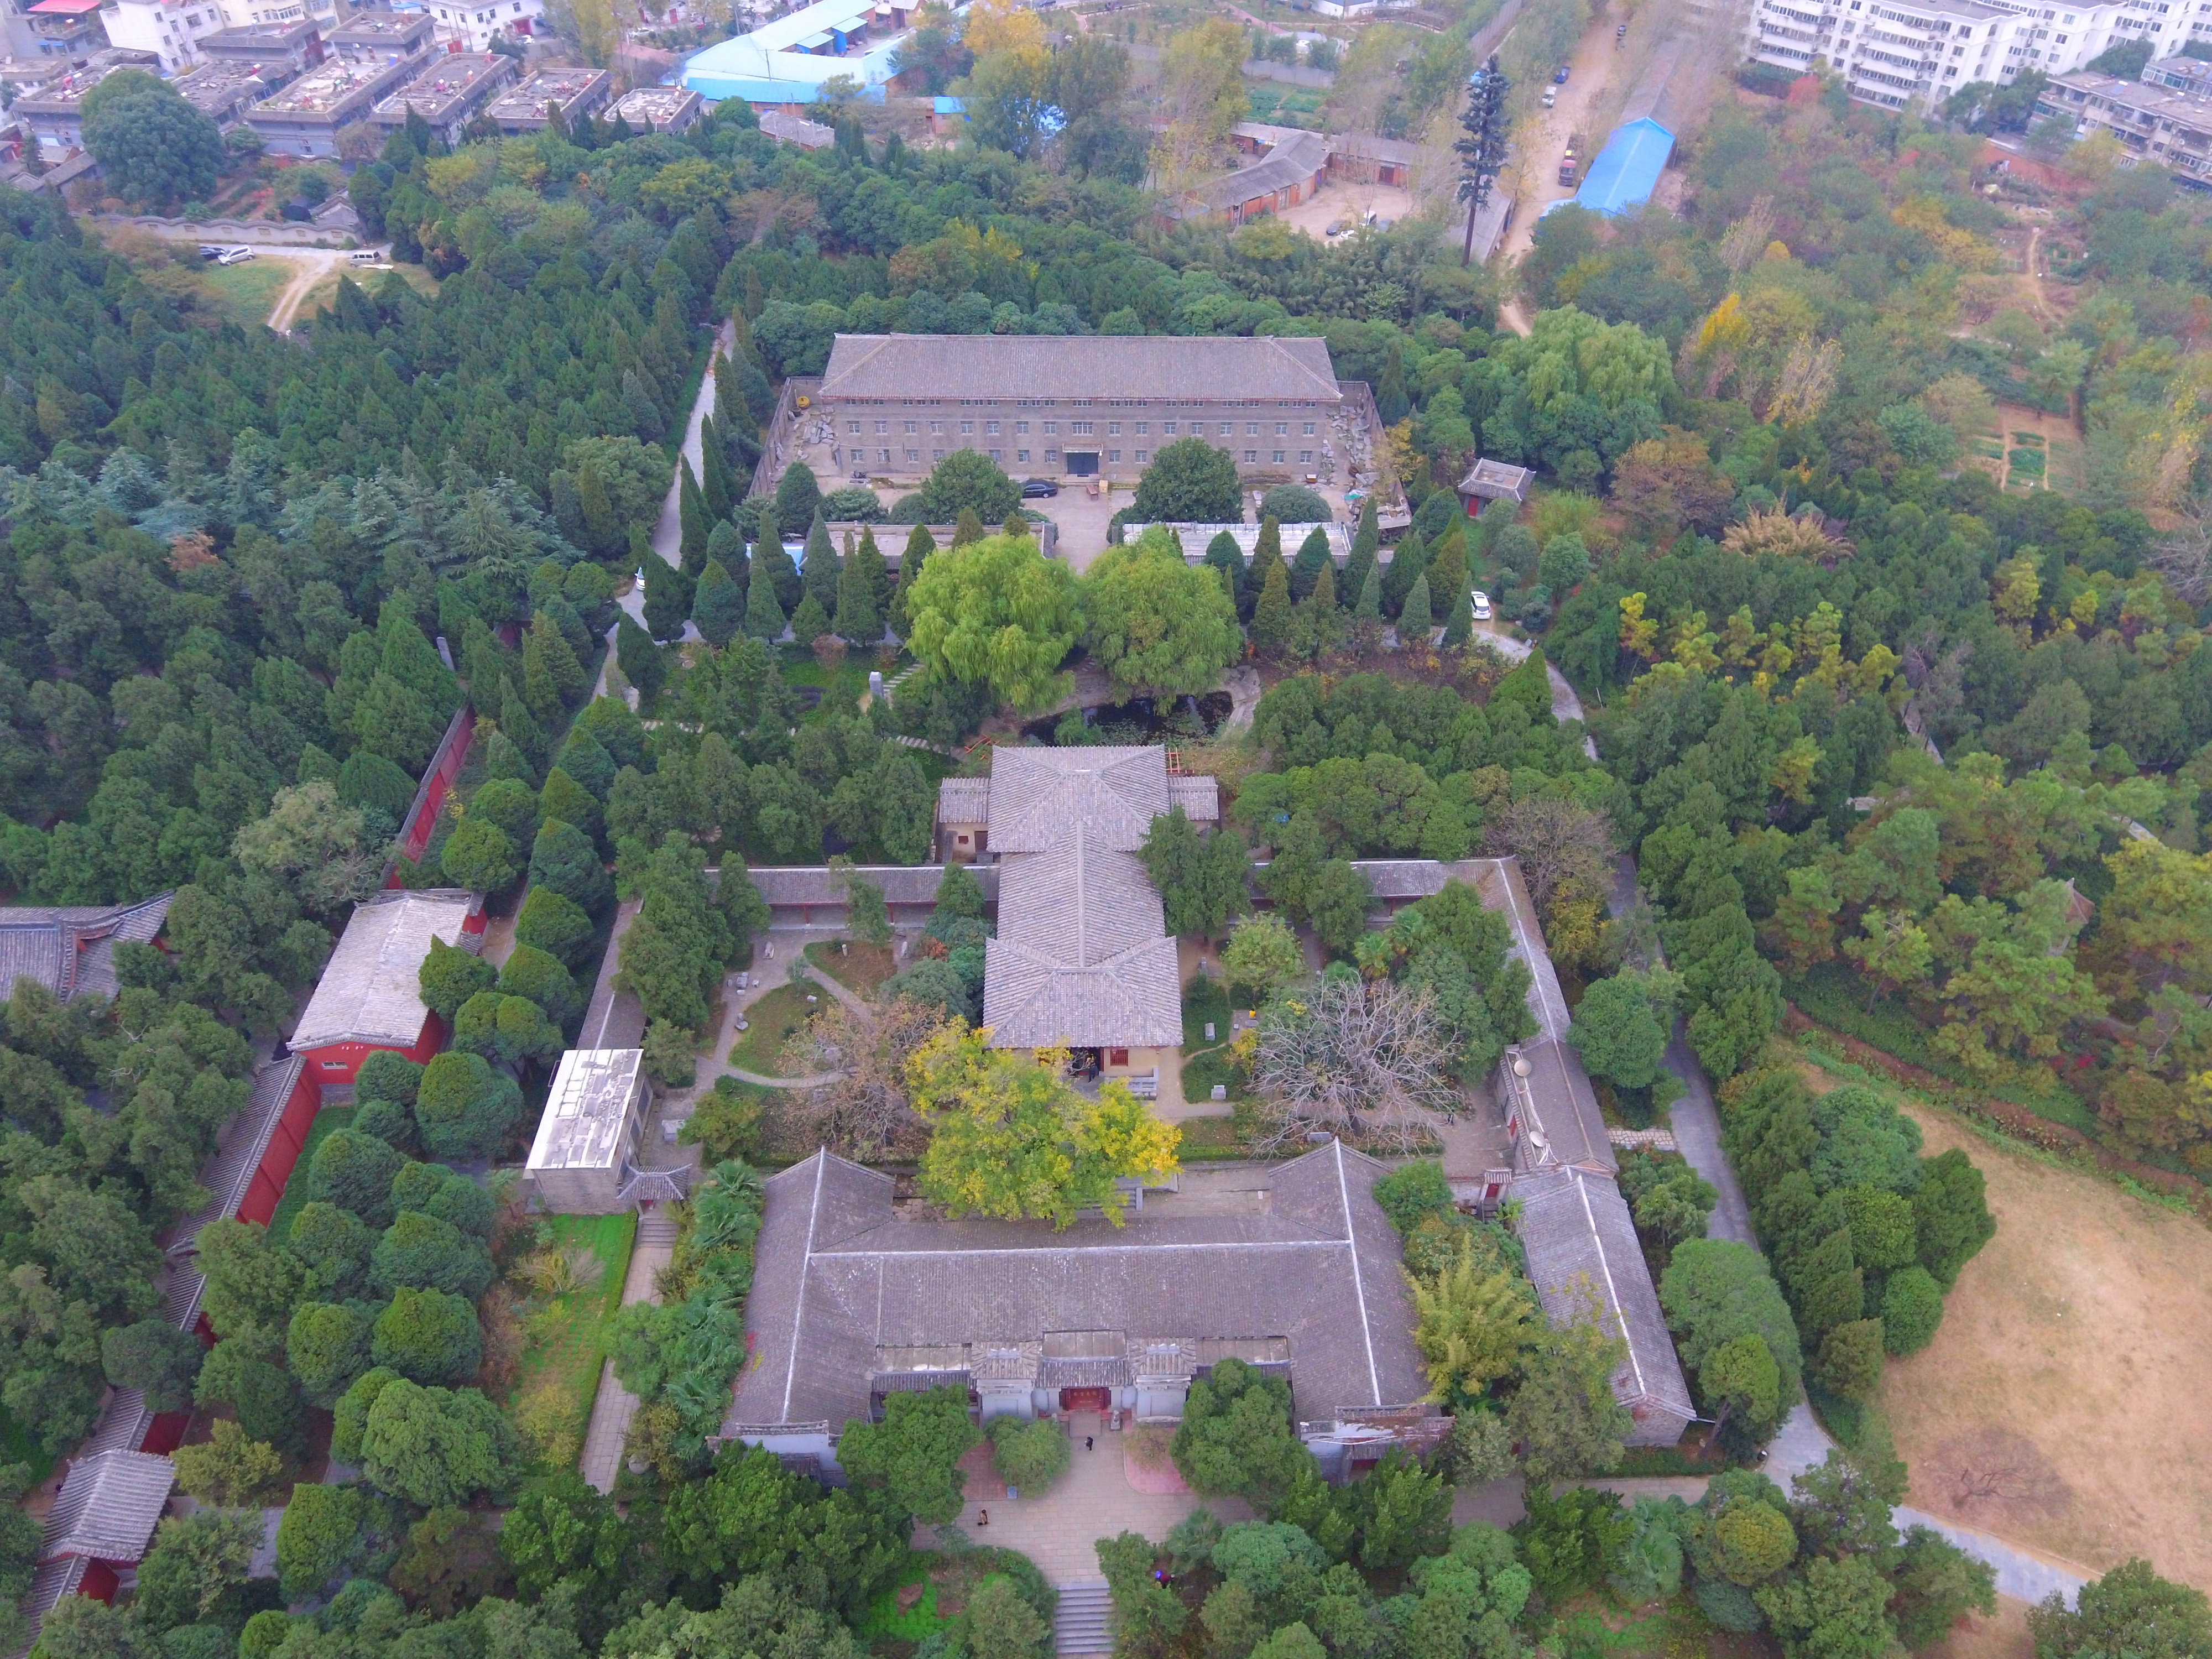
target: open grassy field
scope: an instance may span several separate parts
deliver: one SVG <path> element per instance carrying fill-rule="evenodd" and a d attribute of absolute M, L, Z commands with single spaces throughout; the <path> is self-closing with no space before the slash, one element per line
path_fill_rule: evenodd
<path fill-rule="evenodd" d="M 600 1216 L 557 1215 L 545 1218 L 549 1249 L 568 1253 L 586 1282 L 565 1293 L 545 1295 L 524 1316 L 525 1340 L 512 1408 L 528 1426 L 525 1437 L 551 1466 L 571 1463 L 579 1451 L 613 1335 L 635 1237 L 636 1215 L 627 1212 Z"/>
<path fill-rule="evenodd" d="M 1933 1344 L 1918 1354 L 1889 1362 L 1881 1399 L 1911 1474 L 1909 1504 L 2096 1572 L 2141 1554 L 2165 1575 L 2212 1590 L 2212 1420 L 2202 1408 L 2205 1354 L 2212 1349 L 2212 1230 L 2100 1180 L 1986 1141 L 1953 1115 L 1907 1100 L 1903 1105 L 1923 1130 L 1927 1154 L 1961 1146 L 1984 1172 L 1997 1234 L 1963 1270 Z M 1810 1086 L 1824 1091 L 1833 1081 L 1808 1066 Z"/>
<path fill-rule="evenodd" d="M 210 264 L 198 273 L 205 289 L 214 295 L 228 319 L 247 329 L 266 323 L 277 297 L 297 274 L 297 267 L 290 259 L 263 258 L 226 267 Z"/>
<path fill-rule="evenodd" d="M 287 1237 L 294 1218 L 307 1201 L 307 1173 L 315 1152 L 325 1138 L 335 1130 L 350 1127 L 358 1109 L 349 1106 L 324 1108 L 313 1121 L 298 1160 L 269 1225 L 268 1235 L 272 1242 L 281 1242 Z"/>
<path fill-rule="evenodd" d="M 898 971 L 890 949 L 844 941 L 818 941 L 805 946 L 805 957 L 814 968 L 864 998 L 873 997 L 884 981 Z"/>
<path fill-rule="evenodd" d="M 789 985 L 777 988 L 748 1006 L 744 1012 L 749 1028 L 732 1046 L 729 1058 L 734 1067 L 767 1077 L 793 1075 L 783 1066 L 782 1049 L 787 1040 L 820 1004 L 808 1000 L 810 995 L 826 999 L 828 993 L 808 994 Z"/>

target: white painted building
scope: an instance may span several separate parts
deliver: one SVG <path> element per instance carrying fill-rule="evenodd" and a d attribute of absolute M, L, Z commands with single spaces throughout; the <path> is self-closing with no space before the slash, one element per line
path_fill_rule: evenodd
<path fill-rule="evenodd" d="M 495 40 L 529 38 L 539 33 L 544 13 L 543 0 L 446 0 L 443 4 L 434 2 L 423 8 L 434 21 L 439 42 L 453 49 L 472 53 L 490 51 Z"/>
<path fill-rule="evenodd" d="M 2117 43 L 2148 37 L 2159 57 L 2178 49 L 2197 11 L 2206 14 L 2197 31 L 2212 31 L 2212 0 L 2106 0 L 2096 4 L 2033 3 L 2029 0 L 1755 0 L 1747 33 L 1746 52 L 1753 60 L 1802 72 L 1820 60 L 1844 75 L 1855 99 L 1893 108 L 1936 104 L 1971 82 L 2006 83 L 2031 69 L 2055 76 L 2077 70 Z"/>

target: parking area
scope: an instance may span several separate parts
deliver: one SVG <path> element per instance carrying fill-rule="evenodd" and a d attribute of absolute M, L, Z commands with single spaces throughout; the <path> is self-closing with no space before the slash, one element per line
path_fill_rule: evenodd
<path fill-rule="evenodd" d="M 1330 179 L 1305 201 L 1278 213 L 1284 222 L 1317 239 L 1324 239 L 1328 227 L 1341 222 L 1358 223 L 1371 210 L 1379 224 L 1394 223 L 1414 213 L 1418 205 L 1411 191 L 1402 187 Z"/>

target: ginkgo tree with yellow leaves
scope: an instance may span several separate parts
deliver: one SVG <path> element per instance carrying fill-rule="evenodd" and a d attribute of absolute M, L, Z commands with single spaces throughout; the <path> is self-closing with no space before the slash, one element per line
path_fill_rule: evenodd
<path fill-rule="evenodd" d="M 919 1182 L 923 1194 L 954 1218 L 976 1214 L 1002 1219 L 1048 1219 L 1063 1230 L 1085 1209 L 1097 1209 L 1120 1225 L 1127 1199 L 1115 1183 L 1128 1178 L 1154 1186 L 1176 1173 L 1181 1130 L 1160 1120 L 1118 1080 L 1107 1079 L 1094 1097 L 1079 1091 L 1069 1081 L 1066 1049 L 1017 1050 L 990 1047 L 990 1028 L 972 1028 L 956 1019 L 919 1048 L 907 1062 L 910 1105 L 932 1132 L 930 1144 L 920 1160 Z"/>

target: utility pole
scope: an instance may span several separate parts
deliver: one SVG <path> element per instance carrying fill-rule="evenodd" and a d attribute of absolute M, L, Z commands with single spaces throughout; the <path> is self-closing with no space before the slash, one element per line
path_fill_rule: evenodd
<path fill-rule="evenodd" d="M 1505 100 L 1510 83 L 1500 70 L 1498 57 L 1493 53 L 1483 67 L 1468 78 L 1468 102 L 1461 119 L 1465 136 L 1452 146 L 1462 160 L 1462 176 L 1457 189 L 1458 198 L 1468 204 L 1468 222 L 1462 254 L 1462 266 L 1470 265 L 1475 217 L 1490 197 L 1492 186 L 1503 165 L 1506 149 Z"/>

